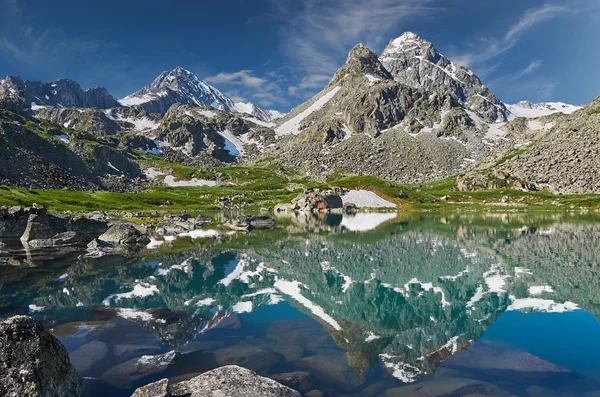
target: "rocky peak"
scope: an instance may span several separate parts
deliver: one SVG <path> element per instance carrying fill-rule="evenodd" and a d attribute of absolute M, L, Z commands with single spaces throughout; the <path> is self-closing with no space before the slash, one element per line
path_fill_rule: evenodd
<path fill-rule="evenodd" d="M 450 59 L 438 52 L 432 43 L 411 32 L 406 32 L 399 37 L 390 41 L 380 56 L 380 60 L 383 65 L 391 74 L 395 80 L 412 87 L 426 90 L 431 92 L 448 93 L 464 105 L 466 109 L 474 112 L 480 117 L 489 122 L 502 121 L 506 120 L 507 114 L 507 109 L 480 80 L 472 71 L 462 66 L 453 63 Z"/>
<path fill-rule="evenodd" d="M 145 87 L 141 90 L 122 99 L 120 103 L 126 106 L 138 105 L 150 112 L 161 113 L 165 113 L 172 104 L 188 104 L 198 106 L 211 106 L 222 110 L 233 111 L 234 107 L 233 101 L 203 80 L 200 79 L 190 71 L 179 66 L 172 70 L 162 72 L 150 85 Z"/>
<path fill-rule="evenodd" d="M 393 80 L 392 76 L 382 64 L 376 54 L 368 48 L 362 44 L 358 44 L 349 53 L 346 63 L 335 74 L 331 84 L 337 84 L 340 80 L 344 79 L 346 75 L 365 77 L 377 80 Z"/>
<path fill-rule="evenodd" d="M 92 87 L 84 91 L 78 83 L 69 79 L 60 79 L 51 83 L 36 81 L 23 81 L 17 77 L 7 76 L 0 85 L 0 101 L 3 103 L 8 100 L 18 98 L 28 108 L 32 106 L 72 107 L 89 108 L 108 108 L 120 106 L 114 97 L 112 97 L 104 87 Z"/>

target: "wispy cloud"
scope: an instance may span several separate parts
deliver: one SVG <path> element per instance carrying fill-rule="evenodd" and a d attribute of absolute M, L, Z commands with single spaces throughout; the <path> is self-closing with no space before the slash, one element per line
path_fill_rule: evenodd
<path fill-rule="evenodd" d="M 206 77 L 205 80 L 223 90 L 231 98 L 236 101 L 247 101 L 249 98 L 262 106 L 268 107 L 276 104 L 280 106 L 288 102 L 282 84 L 286 77 L 281 74 L 274 72 L 267 72 L 264 77 L 257 76 L 253 70 L 242 70 L 234 72 L 228 73 L 223 72 L 213 76 Z"/>
<path fill-rule="evenodd" d="M 453 57 L 457 63 L 470 67 L 480 65 L 498 56 L 507 52 L 518 44 L 523 34 L 534 26 L 550 19 L 558 17 L 562 14 L 575 12 L 573 9 L 562 6 L 558 6 L 547 4 L 542 7 L 528 10 L 525 12 L 518 22 L 509 27 L 505 34 L 499 38 L 481 38 L 477 41 L 481 43 L 478 47 L 473 49 L 473 51 L 461 54 L 455 54 Z"/>
<path fill-rule="evenodd" d="M 0 55 L 6 60 L 18 65 L 48 69 L 72 60 L 71 56 L 80 56 L 84 55 L 101 58 L 103 49 L 110 51 L 118 47 L 118 43 L 89 39 L 82 37 L 67 37 L 59 27 L 51 27 L 43 29 L 36 29 L 29 16 L 25 11 L 22 0 L 0 0 Z"/>
<path fill-rule="evenodd" d="M 351 48 L 361 42 L 375 50 L 380 50 L 388 40 L 402 33 L 404 24 L 412 19 L 426 17 L 437 13 L 441 10 L 434 5 L 438 0 L 347 0 L 340 2 L 321 0 L 306 0 L 301 2 L 293 0 L 271 0 L 274 14 L 288 23 L 281 33 L 281 43 L 283 52 L 297 72 L 299 83 L 293 84 L 288 89 L 289 93 L 300 97 L 312 94 L 323 86 L 344 61 Z"/>
<path fill-rule="evenodd" d="M 532 73 L 537 70 L 542 66 L 543 62 L 542 60 L 535 60 L 530 63 L 527 67 L 517 74 L 517 78 L 520 78 Z"/>

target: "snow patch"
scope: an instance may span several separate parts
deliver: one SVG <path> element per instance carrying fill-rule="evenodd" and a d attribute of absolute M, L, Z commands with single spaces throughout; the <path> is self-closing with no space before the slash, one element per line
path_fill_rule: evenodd
<path fill-rule="evenodd" d="M 214 237 L 218 237 L 220 233 L 216 230 L 208 229 L 210 230 L 194 230 L 189 232 L 181 233 L 177 236 L 182 237 L 189 237 L 193 239 L 203 238 Z"/>
<path fill-rule="evenodd" d="M 375 193 L 367 190 L 351 190 L 343 195 L 342 200 L 344 204 L 351 203 L 355 205 L 360 208 L 397 208 L 397 205 L 382 198 Z"/>
<path fill-rule="evenodd" d="M 314 112 L 319 110 L 329 102 L 337 93 L 341 88 L 340 86 L 336 86 L 327 93 L 317 100 L 310 106 L 305 110 L 276 128 L 275 131 L 278 136 L 288 135 L 292 134 L 297 135 L 300 131 L 300 125 L 303 120 Z"/>
<path fill-rule="evenodd" d="M 186 181 L 176 181 L 174 176 L 169 175 L 164 178 L 164 183 L 168 186 L 177 187 L 212 186 L 216 186 L 216 181 L 206 180 L 201 180 L 194 178 L 190 180 Z"/>

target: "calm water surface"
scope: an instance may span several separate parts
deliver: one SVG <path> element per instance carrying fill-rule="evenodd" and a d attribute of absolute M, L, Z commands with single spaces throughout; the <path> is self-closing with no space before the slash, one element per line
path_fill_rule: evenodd
<path fill-rule="evenodd" d="M 237 363 L 306 393 L 327 396 L 600 396 L 600 224 L 599 219 L 590 215 L 470 214 L 400 215 L 386 213 L 344 217 L 282 219 L 275 230 L 197 239 L 181 238 L 130 258 L 118 256 L 84 257 L 79 249 L 29 252 L 7 240 L 3 249 L 12 255 L 0 261 L 0 315 L 29 314 L 40 320 L 64 343 L 78 372 L 87 378 L 88 395 L 128 396 L 138 386 L 166 377 L 181 381 L 222 365 Z M 183 355 L 172 364 L 150 365 L 148 357 L 176 350 Z"/>

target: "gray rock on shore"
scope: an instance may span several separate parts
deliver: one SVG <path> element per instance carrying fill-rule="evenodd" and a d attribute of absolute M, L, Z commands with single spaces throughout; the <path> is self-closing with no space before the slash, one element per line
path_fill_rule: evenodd
<path fill-rule="evenodd" d="M 262 377 L 250 370 L 234 365 L 218 368 L 193 378 L 187 381 L 170 385 L 166 378 L 137 389 L 131 397 L 212 397 L 216 396 L 239 397 L 253 396 L 258 397 L 301 397 L 300 393 L 271 379 Z"/>
<path fill-rule="evenodd" d="M 76 372 L 70 362 L 66 348 L 37 321 L 27 316 L 16 316 L 0 322 L 0 395 L 8 397 L 44 397 L 48 396 L 65 397 L 75 397 L 81 395 L 83 388 L 83 380 Z"/>

